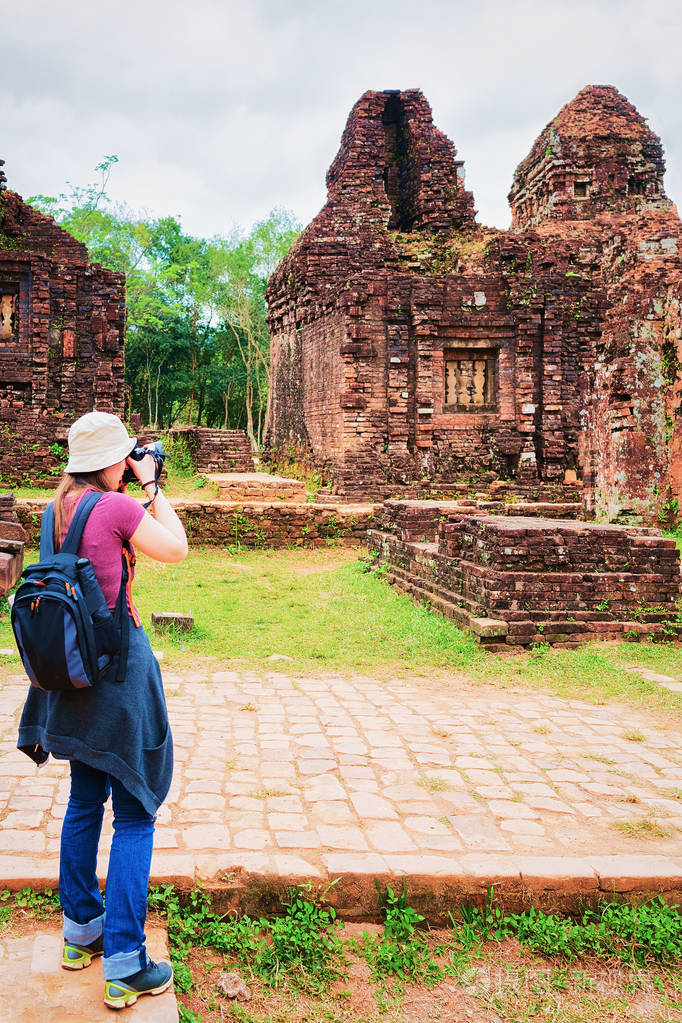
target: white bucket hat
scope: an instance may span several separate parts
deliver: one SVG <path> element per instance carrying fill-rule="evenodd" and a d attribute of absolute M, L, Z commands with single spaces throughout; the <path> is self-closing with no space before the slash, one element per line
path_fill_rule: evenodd
<path fill-rule="evenodd" d="M 68 435 L 69 458 L 65 471 L 71 474 L 97 471 L 108 467 L 128 457 L 136 445 L 136 438 L 129 436 L 124 425 L 118 417 L 110 413 L 95 410 L 82 416 L 73 423 Z"/>

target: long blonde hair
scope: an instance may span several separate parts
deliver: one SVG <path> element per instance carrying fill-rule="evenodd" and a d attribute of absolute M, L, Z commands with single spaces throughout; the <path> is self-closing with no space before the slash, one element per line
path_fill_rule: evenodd
<path fill-rule="evenodd" d="M 65 473 L 56 490 L 54 501 L 54 545 L 55 553 L 59 550 L 67 525 L 71 509 L 72 500 L 66 500 L 69 495 L 75 496 L 78 491 L 89 489 L 105 493 L 111 490 L 103 470 L 87 472 L 75 474 Z"/>

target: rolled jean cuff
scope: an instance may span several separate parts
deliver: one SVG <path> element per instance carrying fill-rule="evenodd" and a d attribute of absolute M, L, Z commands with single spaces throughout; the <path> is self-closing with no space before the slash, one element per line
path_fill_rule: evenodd
<path fill-rule="evenodd" d="M 119 980 L 126 978 L 147 967 L 149 961 L 145 946 L 141 947 L 130 952 L 118 953 L 102 959 L 103 976 L 105 980 Z"/>
<path fill-rule="evenodd" d="M 102 935 L 104 924 L 104 912 L 90 921 L 83 924 L 79 924 L 71 920 L 63 912 L 63 924 L 62 933 L 65 941 L 84 945 L 90 944 Z"/>

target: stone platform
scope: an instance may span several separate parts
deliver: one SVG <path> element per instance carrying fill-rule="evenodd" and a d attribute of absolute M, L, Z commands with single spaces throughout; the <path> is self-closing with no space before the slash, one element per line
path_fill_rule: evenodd
<path fill-rule="evenodd" d="M 152 879 L 190 887 L 201 878 L 224 909 L 237 908 L 255 915 L 277 912 L 289 885 L 309 879 L 322 887 L 339 878 L 327 896 L 345 917 L 371 919 L 380 913 L 374 879 L 394 885 L 406 876 L 410 901 L 435 924 L 463 902 L 482 901 L 490 883 L 508 910 L 534 904 L 559 910 L 602 898 L 637 898 L 657 892 L 682 899 L 682 757 L 677 720 L 644 715 L 629 707 L 599 706 L 528 690 L 475 684 L 462 677 L 389 679 L 336 675 L 300 676 L 290 671 L 163 671 L 177 763 L 171 792 L 158 817 Z M 27 687 L 16 660 L 0 671 L 0 888 L 56 884 L 59 836 L 68 794 L 67 766 L 53 761 L 39 771 L 15 746 L 17 720 Z M 106 810 L 99 872 L 104 876 L 113 824 Z M 648 839 L 637 838 L 641 826 Z"/>
<path fill-rule="evenodd" d="M 669 639 L 682 636 L 680 569 L 680 556 L 674 541 L 663 538 L 659 530 L 534 517 L 481 515 L 459 502 L 387 502 L 367 535 L 369 547 L 392 584 L 457 621 L 490 648 L 546 642 L 567 646 L 593 639 L 626 638 Z"/>
<path fill-rule="evenodd" d="M 210 473 L 205 477 L 219 488 L 219 500 L 224 501 L 249 502 L 261 502 L 270 503 L 276 501 L 306 503 L 306 484 L 300 480 L 255 472 L 235 472 L 231 473 Z"/>
<path fill-rule="evenodd" d="M 3 1023 L 111 1023 L 114 1014 L 103 1002 L 104 982 L 100 959 L 95 959 L 87 969 L 78 971 L 63 970 L 60 965 L 62 946 L 61 928 L 58 922 L 31 920 L 30 933 L 16 935 L 5 931 L 0 934 L 0 960 L 4 967 L 0 974 L 0 1000 Z M 178 1008 L 172 988 L 159 995 L 139 998 L 136 1004 L 124 1010 L 126 1023 L 178 1023 Z M 161 928 L 152 927 L 147 930 L 148 949 L 153 959 L 169 959 L 165 933 Z"/>

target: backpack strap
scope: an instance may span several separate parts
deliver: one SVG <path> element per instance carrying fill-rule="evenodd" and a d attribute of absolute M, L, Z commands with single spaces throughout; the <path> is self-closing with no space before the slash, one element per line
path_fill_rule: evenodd
<path fill-rule="evenodd" d="M 130 618 L 127 605 L 128 583 L 130 576 L 130 564 L 129 560 L 131 549 L 129 542 L 124 539 L 122 555 L 122 571 L 120 587 L 114 614 L 120 630 L 121 641 L 116 682 L 124 682 L 127 666 L 129 644 Z"/>
<path fill-rule="evenodd" d="M 91 491 L 86 493 L 79 503 L 59 552 L 76 555 L 88 517 L 96 504 L 105 494 Z"/>
<path fill-rule="evenodd" d="M 41 524 L 40 551 L 40 559 L 54 557 L 54 502 L 50 502 L 43 513 Z"/>

